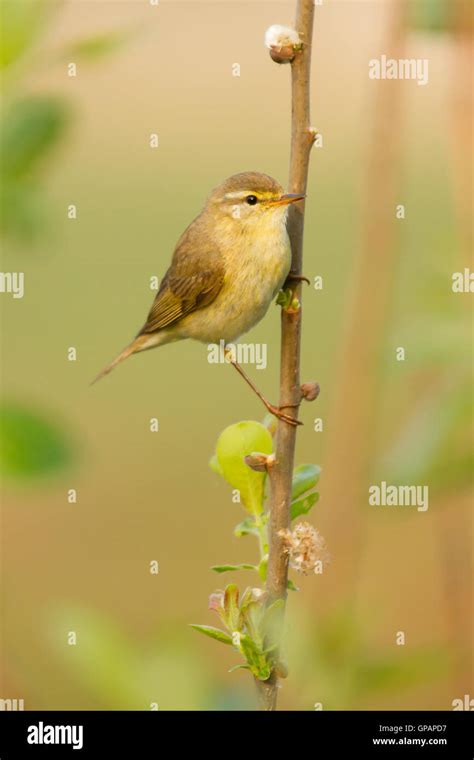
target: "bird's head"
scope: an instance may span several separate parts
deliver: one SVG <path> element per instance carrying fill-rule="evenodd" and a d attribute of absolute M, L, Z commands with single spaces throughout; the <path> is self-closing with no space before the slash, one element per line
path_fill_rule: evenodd
<path fill-rule="evenodd" d="M 260 226 L 272 221 L 279 222 L 284 222 L 287 214 L 289 204 L 304 199 L 304 195 L 298 194 L 285 194 L 283 188 L 276 180 L 269 176 L 258 172 L 244 172 L 232 176 L 227 179 L 212 192 L 208 199 L 208 207 L 214 215 L 234 220 L 247 228 L 254 225 Z"/>

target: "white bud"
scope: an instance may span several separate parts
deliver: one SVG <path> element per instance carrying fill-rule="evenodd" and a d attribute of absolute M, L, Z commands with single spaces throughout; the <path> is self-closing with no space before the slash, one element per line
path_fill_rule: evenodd
<path fill-rule="evenodd" d="M 298 33 L 293 29 L 289 27 L 281 25 L 273 25 L 265 31 L 265 46 L 269 49 L 272 59 L 278 63 L 291 63 L 295 57 L 295 53 L 302 48 L 302 42 Z"/>

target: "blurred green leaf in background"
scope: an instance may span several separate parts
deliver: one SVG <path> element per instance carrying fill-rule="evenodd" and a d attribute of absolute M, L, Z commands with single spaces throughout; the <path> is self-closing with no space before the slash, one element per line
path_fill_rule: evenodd
<path fill-rule="evenodd" d="M 13 65 L 29 51 L 42 31 L 51 13 L 58 7 L 59 3 L 54 0 L 43 1 L 39 0 L 2 0 L 0 8 L 1 29 L 0 38 L 0 68 L 6 69 Z"/>
<path fill-rule="evenodd" d="M 392 481 L 397 484 L 420 482 L 430 483 L 431 488 L 440 490 L 468 486 L 472 481 L 474 466 L 472 439 L 473 397 L 471 380 L 465 376 L 462 382 L 457 378 L 449 378 L 438 387 L 429 391 L 420 401 L 402 429 L 395 443 L 380 463 L 380 474 L 390 472 Z"/>
<path fill-rule="evenodd" d="M 60 4 L 54 1 L 30 0 L 18 1 L 6 0 L 1 5 L 0 63 L 4 101 L 0 123 L 0 233 L 13 241 L 24 243 L 32 242 L 41 230 L 44 211 L 39 185 L 40 169 L 44 169 L 52 151 L 63 135 L 67 121 L 67 108 L 62 98 L 45 95 L 21 94 L 21 75 L 31 67 L 33 51 L 36 58 L 35 65 L 42 62 L 42 56 L 35 51 L 36 44 L 47 23 Z"/>
<path fill-rule="evenodd" d="M 62 133 L 66 122 L 67 110 L 63 101 L 57 98 L 30 96 L 14 102 L 2 121 L 2 130 L 0 136 L 0 167 L 3 179 L 11 182 L 22 180 L 32 175 L 57 142 Z"/>
<path fill-rule="evenodd" d="M 39 190 L 41 171 L 45 169 L 54 149 L 64 135 L 69 119 L 69 108 L 65 99 L 60 96 L 19 94 L 22 73 L 33 66 L 40 67 L 50 62 L 49 55 L 40 49 L 36 50 L 36 44 L 47 23 L 62 4 L 55 0 L 5 0 L 1 2 L 0 69 L 3 73 L 2 84 L 8 104 L 3 110 L 0 125 L 0 232 L 19 243 L 28 243 L 35 239 L 43 229 L 42 224 L 45 213 Z M 122 30 L 114 30 L 76 41 L 61 52 L 60 59 L 94 62 L 113 52 L 131 36 Z"/>
<path fill-rule="evenodd" d="M 13 102 L 2 118 L 0 136 L 0 232 L 20 240 L 31 240 L 40 229 L 42 218 L 38 178 L 41 169 L 64 133 L 68 120 L 68 110 L 65 103 L 62 99 L 49 96 L 29 96 Z"/>
<path fill-rule="evenodd" d="M 54 655 L 60 659 L 73 679 L 84 687 L 97 701 L 99 709 L 126 709 L 130 710 L 175 709 L 199 710 L 206 704 L 211 709 L 249 709 L 254 706 L 251 700 L 252 692 L 237 694 L 233 691 L 233 702 L 228 704 L 228 696 L 214 679 L 208 664 L 195 653 L 192 640 L 183 631 L 183 625 L 169 626 L 166 634 L 162 632 L 146 644 L 136 644 L 109 618 L 99 611 L 79 606 L 69 606 L 56 609 L 51 613 L 48 623 L 48 638 Z M 75 630 L 79 646 L 71 647 L 65 642 L 68 630 Z"/>
<path fill-rule="evenodd" d="M 63 60 L 74 61 L 83 60 L 87 62 L 94 62 L 114 52 L 128 40 L 130 35 L 120 30 L 97 35 L 92 37 L 81 39 L 73 43 L 62 56 Z"/>
<path fill-rule="evenodd" d="M 309 689 L 307 700 L 314 699 L 314 683 L 318 684 L 317 698 L 324 703 L 324 709 L 364 709 L 361 700 L 380 699 L 383 694 L 395 695 L 403 690 L 443 678 L 449 667 L 449 657 L 444 649 L 419 647 L 409 652 L 394 652 L 393 647 L 375 648 L 369 639 L 372 630 L 370 625 L 357 622 L 352 611 L 345 605 L 337 608 L 315 623 L 303 608 L 293 609 L 292 614 L 297 618 L 288 630 L 289 665 L 295 680 L 302 685 L 304 699 L 305 682 Z"/>
<path fill-rule="evenodd" d="M 453 24 L 453 7 L 454 3 L 450 0 L 419 0 L 409 4 L 410 25 L 416 30 L 433 33 L 439 33 L 451 31 Z"/>
<path fill-rule="evenodd" d="M 5 478 L 17 480 L 27 480 L 59 472 L 71 463 L 73 456 L 72 448 L 67 437 L 60 427 L 48 419 L 44 413 L 19 404 L 4 404 L 0 408 L 0 472 Z"/>

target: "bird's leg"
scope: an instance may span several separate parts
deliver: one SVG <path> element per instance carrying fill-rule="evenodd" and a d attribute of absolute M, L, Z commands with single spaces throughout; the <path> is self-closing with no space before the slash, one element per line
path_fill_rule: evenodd
<path fill-rule="evenodd" d="M 226 357 L 262 402 L 270 413 L 291 425 L 295 426 L 302 425 L 302 422 L 282 412 L 281 409 L 275 406 L 268 401 L 258 389 L 237 361 L 233 358 L 232 353 L 229 349 L 225 348 L 224 351 Z M 287 406 L 296 407 L 299 405 L 292 405 Z"/>

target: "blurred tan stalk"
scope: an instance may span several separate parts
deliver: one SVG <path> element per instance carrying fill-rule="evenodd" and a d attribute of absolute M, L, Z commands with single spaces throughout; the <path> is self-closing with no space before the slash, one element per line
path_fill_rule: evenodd
<path fill-rule="evenodd" d="M 385 325 L 392 295 L 397 252 L 394 243 L 396 218 L 395 214 L 401 145 L 401 126 L 403 81 L 390 81 L 390 88 L 385 81 L 372 82 L 377 89 L 374 113 L 366 120 L 373 125 L 368 157 L 367 188 L 361 213 L 362 223 L 362 242 L 356 257 L 353 297 L 346 318 L 345 333 L 341 341 L 340 362 L 337 371 L 338 381 L 327 425 L 328 445 L 325 457 L 324 499 L 331 507 L 332 533 L 331 544 L 336 560 L 333 565 L 331 589 L 336 588 L 343 599 L 354 599 L 366 530 L 366 510 L 369 469 L 374 453 L 373 444 L 376 421 L 373 409 L 377 409 L 379 352 L 384 346 Z M 398 59 L 403 57 L 406 40 L 406 7 L 403 0 L 393 0 L 388 7 L 386 37 L 379 48 L 388 56 Z"/>

